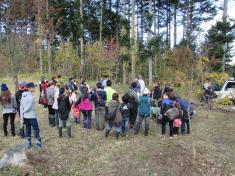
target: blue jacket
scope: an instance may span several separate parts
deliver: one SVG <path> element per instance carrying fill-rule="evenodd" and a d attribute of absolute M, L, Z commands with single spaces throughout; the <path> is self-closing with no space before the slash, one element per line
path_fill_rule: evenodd
<path fill-rule="evenodd" d="M 164 99 L 163 98 L 162 105 L 162 112 L 163 114 L 169 110 L 169 109 L 173 108 L 173 106 L 174 102 L 168 98 Z"/>
<path fill-rule="evenodd" d="M 139 99 L 139 106 L 138 111 L 140 116 L 145 116 L 149 117 L 151 114 L 151 101 L 150 97 L 146 96 L 140 96 Z"/>
<path fill-rule="evenodd" d="M 21 101 L 20 110 L 21 118 L 29 119 L 33 119 L 36 118 L 35 107 L 34 97 L 32 93 L 27 91 L 25 92 L 23 92 Z"/>
<path fill-rule="evenodd" d="M 91 94 L 91 100 L 95 102 L 94 103 L 95 107 L 104 107 L 106 103 L 107 97 L 107 96 L 105 91 L 101 89 L 98 89 Z M 98 97 L 99 96 L 101 100 L 101 102 L 98 102 Z M 98 93 L 98 96 L 97 95 Z"/>
<path fill-rule="evenodd" d="M 188 109 L 190 113 L 192 111 L 192 107 L 190 103 L 187 99 L 177 98 L 177 100 L 176 100 L 180 105 L 182 110 L 186 112 L 188 112 Z"/>

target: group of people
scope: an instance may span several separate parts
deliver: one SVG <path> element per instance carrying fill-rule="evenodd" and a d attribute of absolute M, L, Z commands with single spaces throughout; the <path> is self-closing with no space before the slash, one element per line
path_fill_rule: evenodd
<path fill-rule="evenodd" d="M 114 126 L 117 140 L 121 134 L 127 137 L 130 129 L 133 129 L 134 133 L 138 134 L 140 130 L 142 122 L 144 121 L 144 133 L 147 137 L 149 131 L 150 118 L 154 119 L 162 128 L 162 135 L 165 135 L 166 129 L 166 124 L 169 123 L 170 137 L 178 134 L 181 127 L 181 134 L 190 133 L 190 121 L 193 114 L 192 105 L 188 100 L 175 96 L 173 89 L 169 86 L 165 86 L 163 92 L 160 85 L 157 81 L 151 90 L 145 87 L 144 81 L 140 75 L 121 96 L 112 86 L 112 81 L 107 77 L 100 79 L 97 83 L 95 88 L 91 88 L 82 76 L 78 84 L 74 78 L 69 78 L 67 83 L 63 83 L 62 76 L 58 75 L 50 80 L 46 80 L 44 76 L 42 76 L 38 85 L 40 94 L 39 99 L 40 104 L 48 109 L 48 122 L 50 126 L 58 128 L 58 136 L 62 137 L 62 131 L 66 126 L 67 132 L 67 136 L 71 138 L 71 122 L 70 113 L 73 118 L 75 123 L 79 127 L 87 128 L 88 130 L 92 128 L 92 120 L 95 119 L 95 126 L 96 130 L 104 130 L 106 139 Z M 3 124 L 4 134 L 7 138 L 7 128 L 8 118 L 10 118 L 11 124 L 12 135 L 15 136 L 15 128 L 14 121 L 17 111 L 20 115 L 21 122 L 25 128 L 26 147 L 29 148 L 32 146 L 31 139 L 31 127 L 34 129 L 35 147 L 42 148 L 39 131 L 35 110 L 35 105 L 33 93 L 35 90 L 35 84 L 31 82 L 29 84 L 23 81 L 19 83 L 19 89 L 14 96 L 9 90 L 6 84 L 1 84 L 1 91 L 0 102 L 3 107 L 3 116 L 4 122 Z M 95 117 L 92 119 L 93 112 L 95 110 Z"/>

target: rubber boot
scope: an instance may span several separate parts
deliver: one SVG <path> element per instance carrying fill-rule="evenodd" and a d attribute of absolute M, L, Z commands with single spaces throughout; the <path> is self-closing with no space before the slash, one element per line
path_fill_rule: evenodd
<path fill-rule="evenodd" d="M 35 138 L 35 147 L 38 149 L 42 149 L 41 139 L 39 138 Z"/>
<path fill-rule="evenodd" d="M 71 137 L 71 126 L 67 127 L 67 134 L 70 139 Z"/>
<path fill-rule="evenodd" d="M 110 130 L 106 129 L 105 134 L 105 138 L 107 138 L 109 134 Z"/>
<path fill-rule="evenodd" d="M 25 146 L 27 150 L 28 149 L 32 147 L 31 138 L 26 138 Z"/>
<path fill-rule="evenodd" d="M 145 136 L 148 136 L 148 130 L 145 131 Z"/>
<path fill-rule="evenodd" d="M 62 135 L 62 127 L 58 127 L 59 136 L 61 139 Z"/>
<path fill-rule="evenodd" d="M 119 139 L 120 132 L 116 132 L 116 139 Z"/>

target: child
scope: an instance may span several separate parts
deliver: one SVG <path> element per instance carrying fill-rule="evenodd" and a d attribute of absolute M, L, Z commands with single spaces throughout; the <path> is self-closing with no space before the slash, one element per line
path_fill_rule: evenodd
<path fill-rule="evenodd" d="M 67 130 L 67 134 L 70 139 L 71 135 L 71 127 L 69 115 L 71 108 L 71 106 L 69 98 L 65 89 L 66 88 L 60 88 L 59 91 L 59 98 L 57 99 L 58 103 L 58 107 L 59 121 L 59 128 L 58 126 L 59 136 L 61 139 L 62 135 L 62 131 L 63 125 L 65 122 Z"/>
<path fill-rule="evenodd" d="M 79 126 L 80 122 L 81 111 L 80 111 L 78 103 L 74 103 L 72 106 L 72 114 L 74 118 L 74 122 L 75 122 L 77 126 L 78 124 Z"/>
<path fill-rule="evenodd" d="M 80 124 L 80 112 L 79 107 L 77 103 L 77 95 L 76 90 L 73 90 L 70 96 L 70 101 L 72 105 L 72 113 L 74 120 L 74 121 L 76 124 Z"/>
<path fill-rule="evenodd" d="M 182 123 L 181 119 L 179 118 L 175 118 L 174 121 L 174 129 L 173 127 L 174 134 L 175 136 L 179 135 L 179 128 L 181 127 Z"/>
<path fill-rule="evenodd" d="M 130 104 L 128 102 L 129 98 L 126 94 L 126 97 L 125 94 L 122 98 L 123 103 L 121 105 L 121 109 L 120 107 L 122 118 L 122 132 L 126 135 L 124 136 L 128 137 L 128 133 L 129 127 L 128 128 L 130 113 Z"/>
<path fill-rule="evenodd" d="M 113 126 L 115 126 L 116 134 L 116 139 L 118 139 L 121 131 L 121 127 L 122 119 L 120 108 L 121 106 L 119 102 L 119 95 L 117 93 L 113 93 L 112 98 L 113 99 L 109 102 L 108 107 L 108 114 L 112 114 L 113 112 L 115 115 L 114 120 L 109 120 L 106 126 L 105 137 L 107 138 Z"/>
<path fill-rule="evenodd" d="M 34 132 L 35 145 L 39 150 L 40 148 L 41 150 L 42 146 L 39 133 L 40 132 L 36 116 L 35 108 L 35 104 L 34 99 L 33 92 L 35 92 L 35 87 L 34 83 L 31 82 L 26 85 L 27 89 L 27 91 L 23 92 L 20 107 L 21 120 L 22 124 L 24 122 L 26 126 L 26 135 L 25 133 L 26 141 L 26 148 L 30 148 L 32 147 L 31 140 L 31 127 L 33 128 Z"/>
<path fill-rule="evenodd" d="M 92 113 L 93 107 L 91 99 L 90 101 L 90 96 L 88 90 L 87 86 L 86 88 L 85 86 L 83 89 L 83 92 L 81 96 L 78 101 L 80 111 L 82 112 L 83 118 L 83 128 L 91 129 Z"/>
<path fill-rule="evenodd" d="M 136 134 L 138 134 L 139 131 L 143 120 L 145 120 L 145 136 L 149 135 L 148 134 L 149 128 L 149 121 L 151 113 L 151 99 L 148 95 L 150 94 L 150 92 L 146 87 L 143 92 L 143 95 L 139 97 L 139 109 L 138 107 L 139 117 L 138 122 L 136 126 L 135 133 Z"/>

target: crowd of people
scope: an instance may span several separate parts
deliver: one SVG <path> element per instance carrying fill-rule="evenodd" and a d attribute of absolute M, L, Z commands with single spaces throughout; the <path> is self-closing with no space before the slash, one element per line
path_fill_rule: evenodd
<path fill-rule="evenodd" d="M 112 81 L 106 76 L 98 81 L 95 88 L 91 88 L 82 76 L 78 84 L 73 77 L 69 78 L 67 83 L 63 81 L 62 76 L 58 75 L 50 80 L 46 80 L 42 75 L 38 84 L 39 90 L 39 104 L 48 109 L 48 123 L 52 128 L 57 127 L 58 131 L 58 135 L 61 139 L 63 127 L 67 129 L 67 136 L 71 138 L 71 116 L 77 127 L 85 128 L 88 130 L 92 128 L 92 119 L 95 119 L 95 128 L 100 131 L 104 131 L 106 139 L 114 126 L 117 140 L 121 135 L 128 137 L 130 128 L 136 135 L 140 131 L 143 120 L 144 122 L 144 134 L 146 137 L 149 133 L 150 119 L 153 119 L 157 124 L 161 125 L 162 131 L 162 135 L 165 135 L 167 122 L 169 124 L 170 138 L 182 134 L 190 134 L 190 123 L 193 112 L 193 107 L 189 100 L 176 96 L 171 86 L 165 85 L 163 90 L 157 80 L 150 91 L 145 85 L 145 83 L 141 76 L 131 83 L 129 89 L 120 94 L 113 88 Z M 1 90 L 0 103 L 3 107 L 3 126 L 4 136 L 8 137 L 7 127 L 9 118 L 10 119 L 12 136 L 15 136 L 15 120 L 17 111 L 20 115 L 21 127 L 18 134 L 26 139 L 26 148 L 32 147 L 31 138 L 31 128 L 33 128 L 35 144 L 36 148 L 42 148 L 39 132 L 39 128 L 36 116 L 34 94 L 36 85 L 32 82 L 26 83 L 24 80 L 19 83 L 19 89 L 15 95 L 11 93 L 6 84 L 1 84 Z"/>

